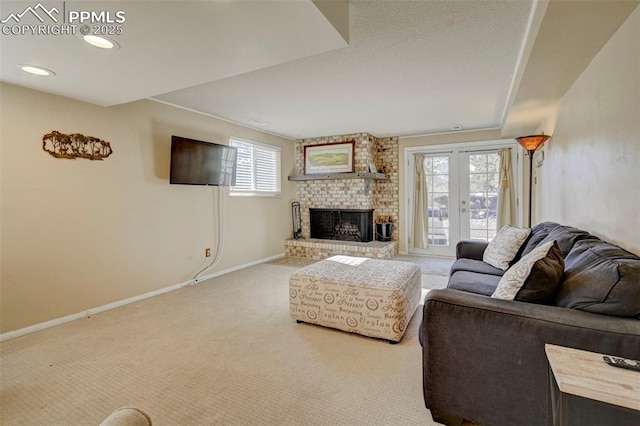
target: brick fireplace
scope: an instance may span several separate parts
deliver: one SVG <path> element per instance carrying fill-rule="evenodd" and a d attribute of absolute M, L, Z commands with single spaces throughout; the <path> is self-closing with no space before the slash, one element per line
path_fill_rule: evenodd
<path fill-rule="evenodd" d="M 361 255 L 366 255 L 368 243 L 372 249 L 372 253 L 385 245 L 385 259 L 389 255 L 388 251 L 391 250 L 391 256 L 397 252 L 397 244 L 399 232 L 398 220 L 399 214 L 399 154 L 397 137 L 379 138 L 367 133 L 343 135 L 296 140 L 295 144 L 296 154 L 296 175 L 304 175 L 304 146 L 354 141 L 354 173 L 366 173 L 370 171 L 370 165 L 374 165 L 376 170 L 389 176 L 388 180 L 348 179 L 325 179 L 296 181 L 297 196 L 301 209 L 302 232 L 303 240 L 287 240 L 287 255 L 300 256 L 302 251 L 307 258 L 313 251 L 308 245 L 316 240 L 312 239 L 310 220 L 310 209 L 353 210 L 372 210 L 373 223 L 387 221 L 393 223 L 392 243 L 373 242 L 352 244 L 366 244 L 358 247 L 358 252 L 365 250 Z M 333 246 L 329 240 L 317 240 L 331 254 Z M 345 254 L 345 241 L 333 243 L 343 247 L 340 254 Z M 380 257 L 379 253 L 366 257 Z M 299 249 L 304 245 L 305 250 Z M 378 249 L 373 250 L 377 245 Z"/>

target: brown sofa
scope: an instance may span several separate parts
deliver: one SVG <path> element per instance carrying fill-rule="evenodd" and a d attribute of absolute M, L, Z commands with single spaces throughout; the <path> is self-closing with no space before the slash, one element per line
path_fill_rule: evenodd
<path fill-rule="evenodd" d="M 483 263 L 481 259 L 487 243 L 466 241 L 457 245 L 458 259 L 452 267 L 447 289 L 430 291 L 425 300 L 420 335 L 423 354 L 423 386 L 425 403 L 436 421 L 447 424 L 459 424 L 463 418 L 487 426 L 516 425 L 521 426 L 550 424 L 552 414 L 549 402 L 550 378 L 544 347 L 547 343 L 640 360 L 640 257 L 603 241 L 584 231 L 550 222 L 546 222 L 535 226 L 513 263 L 538 245 L 548 241 L 556 241 L 564 257 L 564 272 L 559 289 L 547 300 L 534 303 L 490 298 L 504 272 Z M 640 411 L 619 408 L 576 397 L 571 400 L 568 416 L 573 425 L 615 425 L 640 424 Z"/>

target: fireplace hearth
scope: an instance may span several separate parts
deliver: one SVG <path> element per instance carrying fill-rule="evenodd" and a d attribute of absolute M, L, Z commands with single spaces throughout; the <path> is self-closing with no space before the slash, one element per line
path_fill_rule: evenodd
<path fill-rule="evenodd" d="M 318 239 L 336 240 L 360 242 L 369 242 L 373 240 L 373 209 L 322 209 L 310 208 L 310 237 Z"/>

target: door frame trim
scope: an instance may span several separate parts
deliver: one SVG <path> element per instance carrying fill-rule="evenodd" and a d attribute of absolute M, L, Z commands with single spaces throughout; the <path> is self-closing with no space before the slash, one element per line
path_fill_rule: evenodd
<path fill-rule="evenodd" d="M 507 147 L 514 149 L 516 153 L 516 160 L 515 165 L 518 172 L 514 174 L 516 189 L 517 226 L 523 226 L 524 220 L 524 215 L 522 202 L 523 186 L 523 174 L 524 157 L 523 152 L 516 140 L 512 138 L 504 139 L 445 144 L 405 147 L 403 151 L 404 179 L 403 186 L 404 200 L 400 201 L 404 204 L 405 208 L 404 223 L 407 225 L 402 227 L 400 237 L 407 253 L 410 253 L 409 237 L 412 220 L 412 209 L 409 203 L 413 193 L 413 169 L 410 165 L 412 156 L 417 153 L 435 154 L 453 150 L 466 150 L 471 151 Z"/>

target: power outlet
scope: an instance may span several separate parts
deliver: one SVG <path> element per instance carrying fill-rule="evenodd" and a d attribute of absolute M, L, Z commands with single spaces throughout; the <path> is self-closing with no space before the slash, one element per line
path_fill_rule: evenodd
<path fill-rule="evenodd" d="M 207 258 L 211 256 L 211 250 L 210 248 L 206 248 L 205 251 L 205 257 L 207 257 Z"/>

